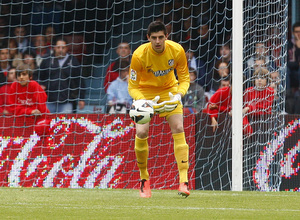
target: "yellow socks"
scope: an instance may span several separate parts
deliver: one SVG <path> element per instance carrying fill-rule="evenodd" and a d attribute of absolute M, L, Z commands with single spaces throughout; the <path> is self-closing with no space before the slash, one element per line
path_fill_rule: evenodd
<path fill-rule="evenodd" d="M 174 144 L 174 152 L 177 163 L 178 168 L 179 172 L 179 181 L 180 183 L 184 182 L 188 182 L 188 178 L 189 158 L 189 147 L 186 142 L 184 132 L 181 133 L 173 134 Z"/>
<path fill-rule="evenodd" d="M 174 152 L 179 172 L 179 181 L 180 183 L 184 182 L 188 182 L 188 178 L 189 158 L 189 147 L 186 142 L 184 132 L 181 133 L 173 134 L 174 144 Z M 147 139 L 149 138 L 142 139 L 136 136 L 135 139 L 135 152 L 137 160 L 137 164 L 140 171 L 140 178 L 148 180 L 149 178 L 149 174 L 147 168 L 147 164 L 148 156 L 149 152 Z"/>
<path fill-rule="evenodd" d="M 140 178 L 148 180 L 149 178 L 149 174 L 147 170 L 147 163 L 149 150 L 148 147 L 148 143 L 147 141 L 148 137 L 144 139 L 140 139 L 140 138 L 136 136 L 135 139 L 135 152 L 137 160 L 137 164 L 139 168 L 140 172 Z"/>

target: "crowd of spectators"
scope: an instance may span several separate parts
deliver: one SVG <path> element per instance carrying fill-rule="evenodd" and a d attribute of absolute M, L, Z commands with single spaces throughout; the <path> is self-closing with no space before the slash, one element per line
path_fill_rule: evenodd
<path fill-rule="evenodd" d="M 24 26 L 16 26 L 13 31 L 13 36 L 1 38 L 0 55 L 0 79 L 1 99 L 0 114 L 14 114 L 15 110 L 9 107 L 8 99 L 6 95 L 8 96 L 11 82 L 16 78 L 15 69 L 26 66 L 30 71 L 29 78 L 40 85 L 45 92 L 46 96 L 45 103 L 51 113 L 76 113 L 77 109 L 83 109 L 85 105 L 85 88 L 84 79 L 81 66 L 78 60 L 73 55 L 69 53 L 68 45 L 70 45 L 64 37 L 58 38 L 54 38 L 53 32 L 52 28 L 46 28 L 49 32 L 50 36 L 42 34 L 31 36 L 28 35 Z M 27 84 L 23 87 L 28 87 Z"/>
<path fill-rule="evenodd" d="M 78 0 L 65 5 L 63 17 L 61 5 L 48 1 L 43 4 L 33 4 L 30 10 L 34 12 L 31 16 L 25 13 L 24 21 L 30 20 L 30 25 L 24 25 L 16 18 L 15 14 L 7 11 L 7 4 L 3 5 L 0 21 L 0 86 L 7 90 L 6 86 L 13 80 L 9 73 L 20 65 L 27 64 L 33 72 L 33 80 L 37 81 L 45 91 L 47 95 L 47 105 L 51 113 L 75 113 L 77 109 L 83 109 L 85 105 L 85 87 L 80 63 L 68 48 L 69 42 L 63 36 L 68 33 L 77 32 L 86 32 L 87 43 L 99 38 L 100 46 L 104 36 L 97 38 L 99 31 L 93 36 L 89 31 L 94 21 L 85 18 L 86 25 L 79 21 L 84 18 L 81 9 L 76 14 L 73 10 L 93 6 Z M 166 4 L 164 16 L 154 18 L 164 22 L 168 30 L 169 39 L 179 42 L 185 49 L 191 78 L 191 85 L 187 95 L 184 99 L 184 104 L 189 112 L 196 112 L 207 111 L 210 99 L 220 89 L 230 86 L 230 81 L 232 76 L 231 31 L 220 32 L 217 25 L 213 25 L 214 19 L 209 18 L 209 14 L 205 13 L 200 17 L 192 16 L 191 11 L 185 10 L 181 13 L 168 14 L 177 6 L 178 1 L 172 6 Z M 255 77 L 254 73 L 262 68 L 268 70 L 270 79 L 268 86 L 274 89 L 274 103 L 276 103 L 276 111 L 284 111 L 291 114 L 295 113 L 300 114 L 300 72 L 299 68 L 300 56 L 300 23 L 296 22 L 292 28 L 292 38 L 288 44 L 287 72 L 279 59 L 280 53 L 276 39 L 271 37 L 276 34 L 274 29 L 268 42 L 259 38 L 253 45 L 253 54 L 245 60 L 243 74 L 245 82 L 244 87 L 245 91 L 253 86 L 252 82 Z M 132 52 L 131 42 L 121 41 L 116 50 L 117 58 L 111 61 L 107 69 L 103 86 L 107 97 L 107 112 L 111 112 L 112 106 L 115 111 L 117 105 L 124 105 L 127 113 L 131 100 L 127 100 L 125 92 L 127 75 Z M 218 26 L 224 26 L 224 30 L 231 30 L 230 24 L 225 21 Z M 286 90 L 286 106 L 282 105 L 284 97 Z M 286 75 L 286 84 L 283 84 L 284 75 Z M 97 24 L 96 29 L 105 27 Z M 97 53 L 95 43 L 93 53 Z M 93 10 L 92 16 L 96 17 Z M 97 16 L 98 21 L 102 20 Z"/>

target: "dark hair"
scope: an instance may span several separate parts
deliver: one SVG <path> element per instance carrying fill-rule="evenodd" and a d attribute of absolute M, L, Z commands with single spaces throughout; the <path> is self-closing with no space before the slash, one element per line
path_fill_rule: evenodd
<path fill-rule="evenodd" d="M 221 78 L 220 81 L 229 81 L 231 85 L 232 81 L 232 78 L 229 74 L 228 76 Z"/>
<path fill-rule="evenodd" d="M 125 69 L 129 68 L 130 64 L 130 62 L 125 60 L 118 59 L 116 62 L 116 63 L 113 69 L 115 69 L 113 70 L 120 72 L 118 71 L 127 70 Z"/>
<path fill-rule="evenodd" d="M 3 44 L 5 45 L 0 45 L 0 51 L 5 49 L 9 49 L 7 45 Z"/>
<path fill-rule="evenodd" d="M 29 65 L 27 64 L 23 64 L 25 63 L 18 65 L 16 68 L 16 76 L 20 76 L 22 72 L 26 72 L 29 76 L 30 77 L 34 76 L 33 75 L 33 72 Z"/>
<path fill-rule="evenodd" d="M 300 27 L 300 21 L 299 21 L 295 23 L 294 23 L 292 27 L 293 31 L 295 31 L 295 28 Z"/>
<path fill-rule="evenodd" d="M 223 60 L 218 60 L 215 64 L 215 66 L 213 74 L 213 78 L 216 79 L 220 79 L 219 72 L 217 72 L 221 69 L 219 67 L 221 63 L 225 63 L 227 64 L 228 74 L 229 76 L 231 73 L 231 63 L 229 63 Z"/>
<path fill-rule="evenodd" d="M 197 70 L 191 67 L 189 69 L 189 73 L 194 73 L 197 78 Z"/>
<path fill-rule="evenodd" d="M 167 32 L 165 24 L 159 21 L 154 21 L 150 23 L 147 30 L 147 35 L 150 36 L 151 36 L 152 33 L 156 33 L 160 31 L 163 31 L 166 36 L 167 34 Z"/>
<path fill-rule="evenodd" d="M 67 46 L 69 42 L 68 41 L 65 37 L 57 37 L 55 40 L 55 45 L 56 45 L 58 41 L 64 41 L 66 44 Z"/>
<path fill-rule="evenodd" d="M 226 47 L 230 49 L 231 49 L 231 43 L 232 42 L 228 41 L 226 43 L 221 45 L 220 48 L 220 49 Z"/>
<path fill-rule="evenodd" d="M 23 59 L 24 59 L 26 55 L 33 56 L 31 57 L 36 58 L 36 55 L 32 50 L 28 49 L 30 50 L 26 50 L 22 55 Z"/>

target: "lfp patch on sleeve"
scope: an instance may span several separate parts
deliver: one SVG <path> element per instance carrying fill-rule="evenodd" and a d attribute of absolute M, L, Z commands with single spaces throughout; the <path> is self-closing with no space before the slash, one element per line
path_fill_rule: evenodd
<path fill-rule="evenodd" d="M 136 71 L 132 69 L 130 71 L 130 79 L 134 81 L 136 81 L 137 75 Z"/>

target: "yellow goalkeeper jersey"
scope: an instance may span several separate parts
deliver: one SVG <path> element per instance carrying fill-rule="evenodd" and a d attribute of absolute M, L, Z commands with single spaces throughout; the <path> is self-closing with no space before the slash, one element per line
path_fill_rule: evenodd
<path fill-rule="evenodd" d="M 145 99 L 142 91 L 153 92 L 153 96 L 159 92 L 166 90 L 173 87 L 178 87 L 177 91 L 185 95 L 189 87 L 190 81 L 186 57 L 185 52 L 181 45 L 177 43 L 170 40 L 165 40 L 165 49 L 162 53 L 158 53 L 154 51 L 152 47 L 150 42 L 144 44 L 140 46 L 134 51 L 131 62 L 129 79 L 128 88 L 129 93 L 133 99 L 137 100 L 141 99 Z M 177 79 L 174 70 L 176 69 L 178 80 Z"/>

